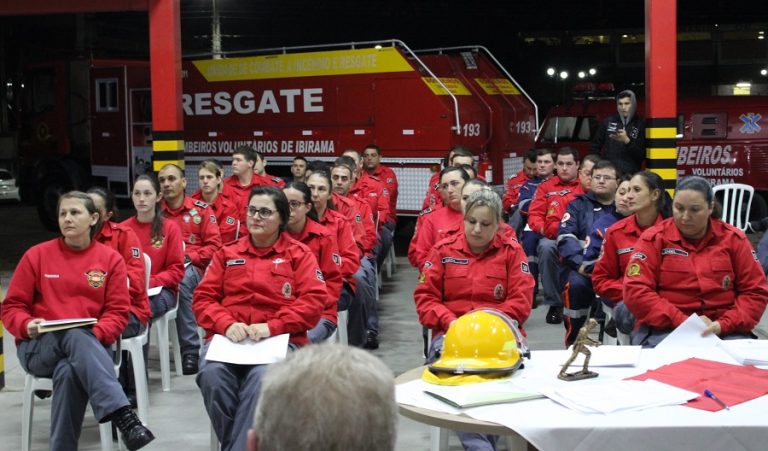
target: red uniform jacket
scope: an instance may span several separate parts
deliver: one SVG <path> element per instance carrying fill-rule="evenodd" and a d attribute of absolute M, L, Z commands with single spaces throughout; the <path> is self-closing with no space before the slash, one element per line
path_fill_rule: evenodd
<path fill-rule="evenodd" d="M 249 235 L 216 251 L 204 277 L 193 293 L 193 309 L 198 325 L 206 330 L 206 340 L 217 334 L 225 335 L 227 327 L 238 321 L 247 324 L 266 323 L 272 336 L 289 332 L 291 343 L 304 344 L 308 342 L 306 332 L 318 323 L 327 298 L 327 293 L 322 273 L 312 252 L 304 245 L 293 240 L 286 234 L 282 234 L 271 248 L 257 248 L 252 245 Z"/>
<path fill-rule="evenodd" d="M 99 341 L 105 345 L 111 345 L 127 326 L 130 303 L 125 264 L 122 257 L 114 250 L 93 240 L 89 247 L 81 251 L 76 251 L 65 245 L 62 237 L 33 246 L 25 253 L 13 273 L 4 301 L 0 306 L 2 310 L 1 319 L 7 330 L 15 337 L 17 343 L 24 339 L 29 339 L 27 328 L 29 321 L 36 318 L 51 320 L 87 317 L 93 317 L 98 319 L 92 330 Z"/>
<path fill-rule="evenodd" d="M 630 258 L 624 280 L 623 298 L 626 305 L 636 317 L 638 322 L 660 330 L 671 330 L 678 326 L 693 313 L 706 316 L 713 321 L 719 321 L 722 335 L 751 332 L 762 316 L 768 300 L 768 287 L 765 276 L 750 243 L 743 232 L 719 220 L 710 219 L 706 234 L 696 245 L 681 237 L 673 218 L 669 218 L 645 231 L 637 242 Z"/>
<path fill-rule="evenodd" d="M 422 210 L 430 209 L 435 210 L 443 206 L 442 199 L 440 192 L 439 184 L 440 176 L 440 170 L 431 176 L 428 187 L 427 192 L 422 205 Z"/>
<path fill-rule="evenodd" d="M 520 191 L 520 189 L 530 178 L 526 175 L 523 169 L 507 181 L 506 191 L 502 199 L 503 207 L 505 211 L 509 212 L 513 205 L 517 205 Z"/>
<path fill-rule="evenodd" d="M 240 203 L 241 199 L 237 196 L 222 191 L 218 194 L 213 203 L 207 204 L 213 211 L 217 221 L 222 241 L 224 244 L 237 240 L 238 228 L 241 234 L 247 234 L 245 224 L 247 224 L 239 219 L 244 215 L 245 207 Z M 205 202 L 200 189 L 190 196 L 193 199 Z"/>
<path fill-rule="evenodd" d="M 390 168 L 384 165 L 380 164 L 377 168 L 369 172 L 369 174 L 376 178 L 383 185 L 385 192 L 385 196 L 388 196 L 389 200 L 389 221 L 396 221 L 397 199 L 399 194 L 398 189 L 398 181 L 395 172 Z"/>
<path fill-rule="evenodd" d="M 130 313 L 133 313 L 142 324 L 146 324 L 151 317 L 151 313 L 145 283 L 145 262 L 139 239 L 132 229 L 124 225 L 107 221 L 93 239 L 115 250 L 121 255 L 125 262 L 129 281 L 129 292 L 131 299 Z"/>
<path fill-rule="evenodd" d="M 202 270 L 210 263 L 213 253 L 223 245 L 215 215 L 206 203 L 186 197 L 179 208 L 171 210 L 163 200 L 161 205 L 167 220 L 174 221 L 180 228 L 182 235 L 182 239 L 186 246 L 185 253 L 190 258 L 193 265 Z"/>
<path fill-rule="evenodd" d="M 323 274 L 326 286 L 327 294 L 326 300 L 322 316 L 337 325 L 337 303 L 341 293 L 342 284 L 341 269 L 341 258 L 338 248 L 336 234 L 336 230 L 331 230 L 308 218 L 302 232 L 296 235 L 286 231 L 291 238 L 309 247 L 316 259 Z"/>
<path fill-rule="evenodd" d="M 341 272 L 342 280 L 345 282 L 355 291 L 356 287 L 356 280 L 353 276 L 359 270 L 361 254 L 355 242 L 348 220 L 337 211 L 326 209 L 324 216 L 319 219 L 319 223 L 328 229 L 334 231 L 341 258 Z"/>
<path fill-rule="evenodd" d="M 246 209 L 249 203 L 250 194 L 252 189 L 257 186 L 274 186 L 282 189 L 285 185 L 283 180 L 277 177 L 273 177 L 268 175 L 260 176 L 254 172 L 250 184 L 246 186 L 241 185 L 237 176 L 233 175 L 225 179 L 223 183 L 223 192 L 242 208 L 237 217 L 243 225 L 246 223 Z"/>
<path fill-rule="evenodd" d="M 354 240 L 361 254 L 374 248 L 376 240 L 375 236 L 371 237 L 367 233 L 363 215 L 359 208 L 359 203 L 353 198 L 340 196 L 338 193 L 332 193 L 332 199 L 336 212 L 341 214 L 348 222 L 354 237 Z M 374 228 L 372 219 L 369 218 L 371 231 Z M 369 209 L 368 204 L 363 202 L 364 205 Z"/>
<path fill-rule="evenodd" d="M 164 220 L 162 228 L 162 240 L 158 242 L 151 241 L 151 223 L 140 223 L 134 216 L 121 223 L 136 231 L 143 252 L 150 256 L 152 264 L 150 274 L 150 288 L 161 286 L 171 291 L 175 294 L 184 275 L 184 257 L 182 240 L 178 225 L 172 221 Z"/>
<path fill-rule="evenodd" d="M 567 183 L 562 182 L 560 178 L 555 176 L 541 183 L 538 187 L 531 202 L 528 214 L 528 225 L 531 230 L 553 240 L 557 238 L 557 234 L 561 220 L 566 211 L 567 206 L 570 201 L 574 199 L 577 194 L 583 194 L 584 192 L 578 177 L 572 181 Z"/>
<path fill-rule="evenodd" d="M 436 211 L 431 211 L 419 217 L 416 226 L 413 237 L 409 245 L 408 254 L 409 261 L 415 268 L 421 268 L 429 253 L 438 241 L 443 230 L 452 229 L 456 229 L 463 220 L 463 214 L 449 207 L 445 208 L 441 208 Z"/>
<path fill-rule="evenodd" d="M 254 183 L 258 186 L 273 186 L 281 189 L 285 187 L 285 182 L 282 178 L 274 176 L 267 174 L 261 175 L 254 173 L 253 183 Z"/>
<path fill-rule="evenodd" d="M 372 213 L 378 213 L 378 219 L 379 227 L 390 220 L 389 205 L 389 196 L 384 191 L 383 185 L 376 179 L 368 174 L 363 172 L 353 187 L 349 191 L 348 195 L 356 198 L 360 200 L 364 200 L 370 205 Z"/>
<path fill-rule="evenodd" d="M 451 322 L 467 312 L 479 308 L 493 308 L 502 311 L 518 322 L 521 332 L 531 310 L 534 281 L 530 274 L 526 257 L 520 245 L 500 234 L 496 235 L 487 249 L 479 255 L 472 254 L 468 246 L 464 234 L 457 234 L 438 243 L 431 251 L 422 268 L 422 272 L 414 296 L 420 323 L 433 330 L 433 337 L 445 333 Z"/>
<path fill-rule="evenodd" d="M 623 298 L 624 275 L 635 244 L 645 229 L 641 229 L 637 223 L 634 214 L 617 222 L 608 228 L 602 244 L 601 252 L 592 272 L 592 282 L 595 293 L 609 301 L 620 302 Z M 663 219 L 659 214 L 654 225 L 660 223 Z"/>

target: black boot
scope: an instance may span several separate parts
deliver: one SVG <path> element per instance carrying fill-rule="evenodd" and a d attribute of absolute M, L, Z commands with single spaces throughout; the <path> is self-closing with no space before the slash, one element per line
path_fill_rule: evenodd
<path fill-rule="evenodd" d="M 143 425 L 133 410 L 126 406 L 118 410 L 111 415 L 111 420 L 120 432 L 124 443 L 129 451 L 135 451 L 145 446 L 155 438 L 151 431 Z"/>

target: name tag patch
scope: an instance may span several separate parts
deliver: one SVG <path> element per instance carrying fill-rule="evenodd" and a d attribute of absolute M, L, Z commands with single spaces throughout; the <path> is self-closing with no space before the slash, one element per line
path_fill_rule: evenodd
<path fill-rule="evenodd" d="M 647 257 L 644 253 L 640 252 L 636 252 L 630 257 L 631 259 L 640 260 L 646 260 L 647 258 Z"/>
<path fill-rule="evenodd" d="M 673 248 L 663 248 L 661 254 L 662 256 L 669 255 L 675 255 L 683 257 L 688 257 L 689 253 L 681 249 Z"/>
<path fill-rule="evenodd" d="M 626 248 L 622 248 L 617 250 L 617 255 L 622 255 L 633 251 L 634 248 L 633 247 L 630 247 Z"/>
<path fill-rule="evenodd" d="M 232 259 L 226 261 L 226 266 L 228 267 L 233 266 L 244 265 L 246 264 L 246 260 L 244 259 Z"/>
<path fill-rule="evenodd" d="M 443 264 L 453 264 L 464 265 L 468 265 L 468 259 L 457 258 L 453 257 L 443 257 L 441 261 L 442 261 Z"/>

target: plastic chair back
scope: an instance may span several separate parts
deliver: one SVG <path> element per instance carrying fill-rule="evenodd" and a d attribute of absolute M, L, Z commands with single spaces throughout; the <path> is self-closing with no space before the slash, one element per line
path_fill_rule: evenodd
<path fill-rule="evenodd" d="M 721 219 L 725 222 L 744 231 L 747 229 L 752 200 L 754 195 L 754 187 L 744 184 L 735 183 L 713 186 L 713 191 L 716 199 L 721 203 L 723 211 Z"/>

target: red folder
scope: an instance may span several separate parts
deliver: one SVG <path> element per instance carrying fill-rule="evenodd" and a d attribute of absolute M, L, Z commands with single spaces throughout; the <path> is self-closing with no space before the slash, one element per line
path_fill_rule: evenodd
<path fill-rule="evenodd" d="M 694 392 L 703 394 L 683 405 L 713 412 L 724 409 L 717 402 L 703 395 L 705 389 L 709 389 L 728 406 L 733 406 L 759 397 L 768 394 L 768 370 L 759 369 L 753 366 L 746 366 L 729 364 L 695 358 L 691 358 L 686 360 L 662 366 L 656 369 L 628 379 L 639 380 L 652 379 Z"/>

